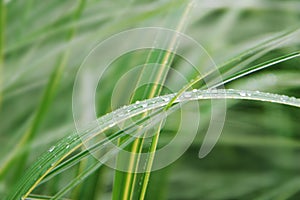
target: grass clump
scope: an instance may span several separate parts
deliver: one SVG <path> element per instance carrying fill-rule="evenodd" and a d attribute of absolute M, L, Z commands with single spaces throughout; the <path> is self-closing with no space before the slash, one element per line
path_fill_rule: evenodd
<path fill-rule="evenodd" d="M 118 1 L 63 1 L 56 0 L 42 4 L 35 0 L 19 1 L 0 1 L 0 123 L 0 195 L 8 199 L 197 199 L 299 199 L 299 192 L 297 171 L 299 167 L 295 161 L 299 157 L 298 122 L 300 118 L 299 81 L 300 34 L 298 2 L 288 1 L 233 3 L 221 0 L 214 4 L 203 1 Z M 199 43 L 208 52 L 201 54 L 189 43 L 180 43 L 178 35 L 162 41 L 159 34 L 153 42 L 164 42 L 161 48 L 147 48 L 128 52 L 115 59 L 103 73 L 94 97 L 97 121 L 79 129 L 74 124 L 72 105 L 74 83 L 84 59 L 98 43 L 117 33 L 136 27 L 162 27 L 184 33 Z M 186 142 L 183 138 L 192 138 L 191 143 L 178 160 L 162 168 L 158 167 L 158 151 L 176 139 L 180 126 L 184 127 L 182 131 L 185 135 L 167 155 L 166 160 L 171 158 Z M 91 71 L 89 76 L 79 82 L 84 86 L 79 92 L 81 98 L 89 103 L 88 90 L 95 72 Z M 213 139 L 206 134 L 212 121 L 216 124 L 224 120 L 221 137 L 216 131 Z M 117 51 L 128 42 L 137 43 L 148 39 L 142 35 L 132 41 L 125 41 L 105 49 L 105 53 Z M 113 169 L 107 166 L 110 162 L 129 170 Z M 184 52 L 195 64 L 175 53 Z M 104 54 L 97 59 L 100 69 L 105 69 L 101 64 Z M 196 122 L 200 123 L 195 134 L 192 124 Z M 224 109 L 227 117 L 216 118 Z M 89 109 L 83 109 L 87 117 L 90 113 Z M 128 160 L 123 151 L 131 153 Z M 149 153 L 148 157 L 143 157 L 141 153 Z M 208 149 L 206 144 L 213 144 Z"/>

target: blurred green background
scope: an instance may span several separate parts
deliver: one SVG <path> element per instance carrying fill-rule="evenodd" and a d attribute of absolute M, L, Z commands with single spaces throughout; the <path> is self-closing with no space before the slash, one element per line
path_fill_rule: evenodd
<path fill-rule="evenodd" d="M 72 113 L 72 90 L 77 71 L 87 54 L 100 42 L 112 35 L 131 28 L 155 26 L 176 29 L 186 6 L 190 2 L 183 0 L 158 0 L 154 1 L 88 0 L 84 1 L 60 0 L 41 1 L 35 0 L 1 0 L 1 42 L 0 51 L 1 61 L 0 84 L 0 166 L 5 166 L 10 159 L 10 155 L 27 133 L 30 140 L 17 151 L 25 152 L 26 156 L 13 160 L 0 176 L 0 196 L 5 196 L 20 178 L 26 169 L 34 163 L 39 155 L 44 152 L 63 137 L 75 131 Z M 208 125 L 210 116 L 209 102 L 204 101 L 201 105 L 200 110 L 201 120 L 197 136 L 193 143 L 185 154 L 173 164 L 161 170 L 151 173 L 146 199 L 300 199 L 300 141 L 300 112 L 298 108 L 264 102 L 233 100 L 227 100 L 227 114 L 224 128 L 221 137 L 216 146 L 208 156 L 202 159 L 198 159 L 198 152 Z M 223 0 L 214 1 L 198 0 L 184 23 L 184 32 L 203 46 L 218 66 L 240 53 L 280 33 L 300 26 L 300 0 L 251 0 L 245 1 Z M 296 58 L 241 78 L 225 85 L 226 88 L 257 90 L 300 97 L 300 59 Z M 65 197 L 71 199 L 110 199 L 112 194 L 114 170 L 107 167 L 102 167 L 87 179 L 75 190 Z M 143 51 L 135 55 L 128 55 L 115 64 L 115 71 L 108 74 L 101 89 L 101 96 L 97 97 L 98 117 L 113 110 L 110 106 L 110 95 L 119 77 L 127 68 L 122 66 L 127 62 L 132 64 L 142 62 L 147 58 Z M 296 51 L 300 49 L 300 32 L 286 41 L 281 45 L 272 49 L 266 49 L 263 54 L 258 54 L 243 64 L 239 68 L 250 66 Z M 80 166 L 76 165 L 34 190 L 33 194 L 46 195 L 53 195 L 70 180 L 74 178 Z M 162 143 L 169 140 L 167 133 L 176 131 L 176 126 L 167 126 L 163 131 L 160 139 Z M 188 68 L 181 68 L 189 80 L 198 74 Z M 185 64 L 176 58 L 172 66 L 178 69 Z M 194 55 L 199 57 L 199 65 L 204 65 L 208 62 L 201 59 L 201 55 Z M 186 51 L 193 55 L 193 50 L 187 47 Z M 184 85 L 174 85 L 180 89 Z"/>

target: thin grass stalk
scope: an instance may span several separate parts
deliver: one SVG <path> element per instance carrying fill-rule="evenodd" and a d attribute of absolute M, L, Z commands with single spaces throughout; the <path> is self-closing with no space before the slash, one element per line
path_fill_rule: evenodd
<path fill-rule="evenodd" d="M 150 154 L 147 162 L 146 165 L 145 173 L 143 173 L 141 180 L 142 180 L 141 185 L 141 191 L 138 198 L 141 200 L 143 200 L 145 197 L 147 189 L 152 167 L 154 159 L 154 153 L 157 147 L 161 128 L 163 121 L 161 121 L 154 136 L 153 136 L 149 150 Z M 195 2 L 191 1 L 187 6 L 184 11 L 182 15 L 182 17 L 176 29 L 176 31 L 181 32 L 183 31 L 185 27 L 193 6 L 195 6 Z M 169 52 L 165 55 L 165 56 L 162 62 L 162 66 L 159 72 L 157 77 L 157 81 L 159 81 L 159 79 L 162 79 L 162 83 L 164 83 L 166 79 L 167 75 L 167 72 L 163 73 L 165 69 L 163 67 L 165 63 L 171 64 L 174 58 L 174 55 Z M 150 99 L 152 94 L 154 97 L 156 90 L 159 96 L 160 92 L 161 94 L 162 86 L 158 88 L 157 87 L 158 85 L 155 85 L 150 94 Z M 177 41 L 175 36 L 171 41 L 171 43 L 168 49 L 173 49 L 174 47 L 177 48 Z M 135 174 L 133 184 L 135 185 L 137 174 Z M 139 151 L 140 154 L 142 150 L 142 147 Z M 144 141 L 143 139 L 142 144 Z M 132 200 L 132 195 L 131 198 Z"/>
<path fill-rule="evenodd" d="M 162 64 L 156 76 L 154 81 L 154 85 L 151 89 L 149 94 L 146 94 L 148 98 L 152 98 L 156 95 L 161 93 L 162 88 L 163 87 L 157 84 L 161 81 L 164 82 L 166 78 L 167 73 L 166 68 L 172 61 L 174 57 L 174 55 L 169 51 L 167 51 L 162 60 Z M 125 180 L 124 193 L 122 197 L 122 199 L 132 199 L 136 182 L 136 181 L 138 174 L 136 173 L 128 172 L 125 176 Z M 131 152 L 141 153 L 144 141 L 144 138 L 137 138 L 133 143 L 131 150 Z M 190 10 L 191 4 L 189 4 L 184 13 L 182 19 L 181 19 L 177 28 L 177 31 L 182 31 L 186 21 L 188 12 Z M 129 168 L 132 172 L 133 170 L 131 169 L 135 168 L 134 171 L 137 171 L 137 169 L 139 165 L 139 157 L 135 158 L 134 156 L 130 158 L 129 164 Z M 173 49 L 178 41 L 176 40 L 176 36 L 174 35 L 169 45 L 168 49 Z M 142 184 L 141 187 L 147 187 L 147 184 L 148 180 L 147 179 L 144 183 L 145 185 Z M 151 51 L 147 58 L 146 63 L 150 59 L 151 55 Z M 148 113 L 144 113 L 145 116 Z M 137 163 L 135 165 L 135 167 L 133 163 Z M 134 97 L 130 100 L 132 101 Z M 142 72 L 140 73 L 143 73 L 143 69 Z M 142 74 L 140 77 L 141 78 Z M 119 177 L 114 177 L 117 178 Z"/>
<path fill-rule="evenodd" d="M 56 199 L 60 198 L 67 192 L 79 184 L 100 167 L 103 165 L 103 160 L 102 158 L 102 162 L 97 162 L 90 166 L 78 175 L 77 177 L 58 193 L 50 199 Z M 86 156 L 90 156 L 90 152 L 97 151 L 101 150 L 105 145 L 109 143 L 113 140 L 115 140 L 126 135 L 127 135 L 127 131 L 133 131 L 137 130 L 138 134 L 135 135 L 137 136 L 142 134 L 142 133 L 140 129 L 136 128 L 135 124 L 131 125 L 125 129 L 119 131 L 99 142 L 94 145 L 84 152 L 83 152 Z M 161 109 L 142 119 L 136 122 L 139 124 L 141 123 L 141 125 L 148 121 L 151 122 L 151 118 L 156 115 L 159 114 L 162 109 Z M 121 147 L 123 147 L 123 148 L 129 144 L 134 140 L 134 137 L 129 137 L 128 140 L 127 139 L 125 143 L 122 143 Z M 114 153 L 111 155 L 113 155 L 118 153 L 118 149 L 113 149 L 112 151 L 108 152 L 109 154 Z M 105 154 L 105 158 L 106 156 L 108 160 L 109 158 L 110 157 Z M 103 133 L 103 131 L 97 133 L 97 135 L 101 133 Z M 173 112 L 171 111 L 171 109 L 169 113 Z M 145 127 L 147 126 L 142 126 Z"/>
<path fill-rule="evenodd" d="M 55 150 L 47 153 L 42 157 L 40 161 L 35 163 L 35 164 L 21 179 L 18 185 L 11 195 L 8 199 L 20 198 L 20 196 L 27 197 L 31 192 L 42 180 L 48 173 L 54 169 L 56 165 L 82 145 L 80 138 L 76 136 L 70 136 L 65 138 L 57 144 Z M 273 94 L 255 91 L 240 90 L 236 90 L 230 89 L 226 90 L 222 89 L 223 90 L 214 89 L 216 90 L 195 90 L 183 93 L 174 103 L 185 103 L 192 101 L 198 100 L 213 99 L 239 99 L 260 101 L 276 103 L 281 104 L 288 105 L 300 108 L 300 100 L 293 97 L 289 97 L 282 95 Z M 151 99 L 140 102 L 141 105 L 146 103 L 149 105 L 154 102 L 152 109 L 160 108 L 164 109 L 168 102 L 157 102 L 157 100 Z M 111 123 L 114 124 L 116 123 L 112 119 L 103 127 L 95 127 L 97 131 L 95 133 L 99 134 L 106 130 L 105 126 L 109 128 Z M 172 94 L 170 95 L 166 95 L 162 98 L 174 98 L 177 94 Z M 140 108 L 141 113 L 150 111 L 146 108 Z M 122 135 L 114 135 L 114 139 L 117 139 L 118 137 L 122 137 Z M 176 106 L 171 109 L 175 111 L 180 107 Z M 122 111 L 121 108 L 114 113 L 118 113 Z M 106 141 L 113 139 L 113 138 L 106 138 Z M 70 145 L 70 148 L 66 149 L 66 145 Z M 90 135 L 90 131 L 87 131 L 86 134 Z M 90 136 L 94 137 L 97 135 L 93 134 Z M 136 105 L 131 105 L 130 108 L 134 107 Z M 86 137 L 87 140 L 91 137 Z M 171 111 L 170 108 L 167 113 Z M 45 172 L 38 172 L 42 170 Z M 179 105 L 181 104 L 174 104 Z M 50 164 L 53 163 L 54 165 Z"/>
<path fill-rule="evenodd" d="M 57 145 L 53 146 L 55 149 L 54 151 L 50 150 L 47 153 L 47 157 L 42 156 L 41 160 L 34 165 L 23 177 L 19 182 L 16 188 L 8 199 L 15 199 L 17 195 L 21 196 L 26 198 L 47 175 L 49 173 L 61 162 L 69 155 L 76 150 L 80 148 L 84 144 L 82 141 L 88 142 L 88 141 L 107 130 L 111 127 L 110 125 L 115 122 L 113 118 L 109 119 L 113 113 L 104 116 L 101 118 L 107 122 L 103 126 L 99 127 L 98 126 L 87 130 L 81 135 L 81 139 L 77 134 L 66 137 L 62 139 Z M 149 110 L 140 108 L 136 110 L 139 112 L 131 113 L 126 117 L 119 121 L 120 122 L 136 115 L 137 115 Z M 112 135 L 106 138 L 97 145 L 102 145 L 119 136 L 121 132 Z M 146 118 L 140 120 L 142 122 L 152 116 L 152 117 L 160 112 L 163 109 L 160 109 L 156 112 L 155 112 Z M 38 170 L 45 170 L 44 172 L 36 174 L 36 169 L 39 168 Z M 27 183 L 30 182 L 30 178 L 35 181 L 28 187 Z M 69 147 L 66 152 L 64 152 L 66 149 L 66 143 Z M 50 162 L 52 163 L 50 167 L 48 167 Z M 43 166 L 43 168 L 39 167 Z M 159 108 L 160 106 L 156 107 Z M 134 110 L 131 111 L 134 112 Z"/>

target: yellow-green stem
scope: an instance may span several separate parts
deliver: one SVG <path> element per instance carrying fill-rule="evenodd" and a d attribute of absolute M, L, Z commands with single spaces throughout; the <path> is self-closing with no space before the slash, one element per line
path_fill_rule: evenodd
<path fill-rule="evenodd" d="M 155 153 L 156 148 L 157 148 L 162 122 L 160 122 L 159 126 L 152 140 L 150 148 L 150 152 L 148 160 L 146 167 L 146 172 L 145 172 L 141 186 L 141 192 L 138 199 L 142 200 L 145 198 L 146 192 L 147 189 L 150 176 L 151 169 L 153 164 Z M 167 64 L 171 64 L 172 60 L 173 60 L 174 56 L 171 52 L 168 51 L 164 57 L 162 63 L 163 63 L 154 82 L 155 83 L 158 83 L 161 77 L 162 77 L 162 83 L 164 83 L 166 78 L 166 73 L 164 73 L 165 67 L 166 69 L 165 63 Z M 193 6 L 193 2 L 190 2 L 185 9 L 181 19 L 176 29 L 179 32 L 183 31 L 186 22 Z M 178 42 L 177 39 L 176 34 L 172 39 L 168 49 L 173 49 L 175 46 L 175 50 L 177 48 L 176 43 Z M 152 89 L 151 94 L 150 92 L 151 99 L 154 95 L 157 90 L 159 95 L 162 89 L 161 85 L 158 89 L 158 84 L 156 84 Z M 136 179 L 136 174 L 134 177 L 133 185 L 135 185 Z M 142 147 L 139 151 L 140 154 L 142 149 Z M 144 140 L 142 140 L 143 144 Z"/>

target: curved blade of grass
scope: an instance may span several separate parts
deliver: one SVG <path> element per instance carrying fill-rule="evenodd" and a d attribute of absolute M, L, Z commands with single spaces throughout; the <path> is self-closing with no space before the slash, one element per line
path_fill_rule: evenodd
<path fill-rule="evenodd" d="M 102 158 L 101 156 L 101 162 L 98 162 L 86 169 L 82 172 L 73 180 L 66 186 L 59 191 L 52 199 L 59 199 L 70 190 L 76 186 L 93 173 L 107 161 L 113 157 L 118 154 L 120 148 L 124 148 L 130 144 L 135 140 L 135 138 L 140 136 L 144 133 L 143 129 L 146 128 L 147 125 L 153 126 L 154 124 L 152 120 L 147 120 L 152 118 L 150 117 L 145 117 L 147 118 L 145 122 L 147 122 L 146 126 L 144 125 L 146 124 L 142 123 L 143 127 L 144 128 L 137 128 L 133 126 L 133 129 L 137 130 L 137 132 L 138 133 L 134 134 L 134 137 L 130 137 L 122 141 L 122 145 L 121 143 L 118 148 L 112 149 L 106 153 Z M 118 136 L 113 139 L 119 139 L 119 138 L 128 134 L 128 132 L 124 132 L 122 129 L 119 133 L 123 133 L 121 134 L 115 134 L 113 135 Z M 161 118 L 161 119 L 165 117 L 165 112 L 163 115 L 157 116 L 155 117 Z M 173 110 L 169 110 L 167 114 L 167 115 L 171 113 L 172 111 Z M 144 122 L 144 117 L 143 119 L 139 120 L 140 122 Z M 95 147 L 99 146 L 99 144 L 96 144 Z M 112 140 L 107 140 L 108 143 Z M 98 147 L 97 151 L 101 150 Z M 160 120 L 156 122 L 157 123 L 161 122 L 160 121 Z M 131 133 L 131 129 L 126 129 L 129 130 Z M 160 113 L 162 112 L 157 112 Z"/>
<path fill-rule="evenodd" d="M 203 88 L 205 84 L 206 85 L 210 88 L 215 87 L 215 84 L 219 86 L 223 84 L 219 82 L 219 81 L 218 77 L 236 69 L 237 68 L 243 63 L 247 61 L 252 60 L 252 61 L 263 55 L 277 47 L 278 47 L 278 44 L 282 43 L 299 34 L 300 29 L 296 28 L 283 33 L 257 45 L 249 49 L 229 60 L 223 64 L 221 65 L 216 69 L 214 69 L 204 74 L 205 75 L 198 76 L 194 79 L 192 84 L 199 82 L 201 83 L 200 88 Z M 191 85 L 187 85 L 183 90 L 187 90 L 190 86 Z M 240 70 L 234 73 L 235 74 L 239 74 Z M 228 75 L 233 79 L 234 75 Z M 214 83 L 216 78 L 218 82 Z M 256 67 L 260 67 L 258 64 Z M 245 71 L 248 69 L 244 69 Z"/>
<path fill-rule="evenodd" d="M 98 126 L 88 130 L 82 134 L 82 139 L 77 135 L 72 135 L 62 139 L 58 144 L 52 147 L 45 153 L 39 159 L 24 175 L 20 180 L 17 186 L 12 191 L 7 199 L 19 199 L 30 194 L 30 193 L 39 183 L 56 165 L 82 145 L 81 139 L 85 140 L 91 138 L 107 129 L 116 124 L 116 120 L 115 116 L 118 114 L 125 114 L 125 116 L 119 119 L 120 122 L 138 114 L 154 109 L 165 107 L 169 102 L 164 100 L 174 98 L 177 94 L 172 94 L 170 95 L 165 95 L 164 98 L 159 97 L 142 101 L 137 106 L 136 104 L 127 106 L 117 110 L 104 116 L 99 119 L 99 122 L 104 122 Z M 174 103 L 183 103 L 195 100 L 212 99 L 241 99 L 263 101 L 288 105 L 296 107 L 300 107 L 300 100 L 293 97 L 289 97 L 281 95 L 266 93 L 255 91 L 235 90 L 231 89 L 227 90 L 219 90 L 216 89 L 212 90 L 196 90 L 185 92 L 180 96 L 176 100 Z M 144 109 L 144 104 L 150 105 Z M 88 173 L 88 169 L 84 172 Z M 81 177 L 78 181 L 82 180 Z M 91 166 L 90 170 L 92 170 Z"/>
<path fill-rule="evenodd" d="M 285 61 L 290 60 L 297 57 L 300 57 L 300 51 L 292 53 L 267 61 L 257 65 L 241 71 L 229 77 L 225 80 L 211 87 L 218 87 L 225 84 L 240 78 L 244 76 L 248 75 L 255 72 L 269 67 Z"/>
<path fill-rule="evenodd" d="M 103 163 L 96 163 L 96 164 L 88 169 L 87 170 L 85 173 L 82 173 L 74 180 L 64 188 L 57 194 L 52 198 L 54 199 L 58 199 L 62 197 L 62 195 L 63 195 L 78 184 L 84 179 L 98 169 L 102 164 Z M 240 98 L 244 96 L 243 93 L 248 96 L 251 97 L 252 95 L 252 98 L 248 98 L 255 100 L 260 94 L 259 92 L 243 91 L 238 91 L 230 90 L 230 92 L 226 92 L 230 94 L 232 98 Z M 266 92 L 265 97 L 270 96 L 270 97 L 275 96 L 277 97 L 277 95 L 271 94 L 267 94 Z M 128 144 L 134 140 L 134 138 L 130 138 L 130 142 L 127 142 L 126 144 Z M 225 91 L 221 90 L 219 90 L 218 93 L 226 93 Z M 285 102 L 288 98 L 284 96 L 281 96 L 282 100 L 284 97 L 285 101 L 284 99 Z M 205 94 L 207 93 L 202 93 L 202 94 L 205 99 Z M 188 96 L 190 96 L 190 94 L 185 94 Z M 217 97 L 220 98 L 222 98 L 222 96 Z M 292 101 L 295 101 L 293 98 Z M 126 146 L 125 144 L 125 142 L 123 145 Z"/>
<path fill-rule="evenodd" d="M 274 65 L 300 56 L 300 51 L 296 52 L 279 57 L 262 63 L 244 70 L 233 75 L 226 79 L 226 80 L 211 86 L 210 88 L 214 88 L 220 86 L 222 86 L 227 83 L 247 75 L 266 68 Z M 193 80 L 179 91 L 177 95 L 173 98 L 165 108 L 167 110 L 178 97 L 180 95 L 185 91 L 192 86 L 205 78 L 206 78 L 214 73 L 214 71 L 212 71 L 202 77 L 200 76 Z M 206 156 L 209 153 L 216 143 L 220 134 L 218 137 L 213 140 L 215 141 L 208 141 L 211 140 L 208 136 L 205 136 L 205 138 L 200 150 L 199 156 L 202 157 Z M 210 143 L 209 148 L 207 148 L 207 144 Z M 204 145 L 205 147 L 206 145 L 205 150 L 204 149 Z"/>
<path fill-rule="evenodd" d="M 123 132 L 132 132 L 137 131 L 138 127 L 135 125 L 137 124 L 142 125 L 144 126 L 148 119 L 154 117 L 161 112 L 162 109 L 159 109 L 159 110 L 135 122 L 136 124 L 133 124 L 104 139 L 98 142 L 92 146 L 78 153 L 72 157 L 65 161 L 61 163 L 50 172 L 41 183 L 41 184 L 56 175 L 60 173 L 79 162 L 82 159 L 88 156 L 91 156 L 91 153 L 98 151 L 101 146 L 110 143 L 110 141 L 117 139 L 120 137 L 127 135 L 127 134 Z"/>
<path fill-rule="evenodd" d="M 239 64 L 243 62 L 248 59 L 255 57 L 259 53 L 268 51 L 268 50 L 273 48 L 279 44 L 277 43 L 279 43 L 288 39 L 293 36 L 293 35 L 299 31 L 299 29 L 298 28 L 286 32 L 277 36 L 254 47 L 237 56 L 231 60 L 224 64 L 219 68 L 217 69 L 222 73 L 224 73 L 230 70 L 231 70 Z M 211 75 L 213 79 L 213 76 L 215 76 L 215 70 L 212 70 L 212 71 L 201 77 L 197 77 L 193 83 L 189 85 L 188 85 L 181 91 L 184 91 L 188 89 L 192 85 L 201 80 L 208 79 L 209 79 Z M 154 89 L 151 94 L 155 91 L 155 87 Z M 120 194 L 118 190 L 118 195 Z M 127 198 L 126 196 L 125 194 L 125 198 Z"/>
<path fill-rule="evenodd" d="M 162 99 L 155 98 L 149 101 L 149 105 L 146 109 L 142 105 L 144 104 L 136 105 L 136 104 L 126 107 L 120 109 L 114 112 L 108 114 L 104 116 L 99 119 L 100 126 L 89 129 L 84 133 L 80 137 L 76 135 L 72 135 L 65 138 L 60 142 L 56 145 L 50 148 L 49 152 L 45 153 L 45 155 L 41 157 L 39 161 L 32 166 L 31 170 L 28 171 L 20 181 L 18 186 L 15 187 L 17 188 L 8 199 L 20 198 L 25 195 L 26 197 L 36 186 L 55 166 L 57 164 L 67 156 L 77 149 L 82 146 L 81 139 L 85 140 L 84 141 L 88 140 L 101 133 L 107 130 L 115 124 L 142 113 L 151 110 L 156 109 L 167 103 Z M 115 117 L 120 115 L 124 116 L 119 119 Z M 33 171 L 38 169 L 39 173 Z"/>
<path fill-rule="evenodd" d="M 144 173 L 132 173 L 137 170 L 140 160 L 139 156 L 136 158 L 130 158 L 129 164 L 129 168 L 132 169 L 134 168 L 133 172 L 115 172 L 115 187 L 113 193 L 113 199 L 124 199 L 122 200 L 137 198 L 133 195 L 137 195 L 139 199 L 144 199 L 146 193 L 146 189 L 149 181 L 150 174 L 150 170 L 148 170 Z M 171 64 L 174 58 L 174 54 L 170 52 L 160 53 L 157 63 L 161 62 L 159 61 L 160 57 L 162 57 L 161 66 L 156 74 L 152 74 L 154 78 L 154 85 L 150 88 L 148 86 L 144 92 L 144 97 L 152 98 L 157 95 L 161 95 L 162 85 L 157 83 L 165 83 L 168 72 L 167 66 Z M 176 32 L 182 32 L 185 28 L 190 14 L 196 3 L 195 1 L 190 1 L 185 4 L 182 14 L 178 23 L 176 27 Z M 136 153 L 141 153 L 143 146 L 144 142 L 144 138 L 137 138 L 134 142 L 130 151 Z M 162 122 L 160 124 L 155 132 L 155 134 L 152 139 L 150 147 L 150 152 L 157 147 L 158 140 L 160 131 L 160 127 Z M 175 49 L 175 53 L 178 46 L 178 39 L 176 33 L 171 39 L 167 49 Z M 154 156 L 154 154 L 149 154 L 151 155 L 148 159 L 147 167 L 151 169 Z M 138 185 L 138 189 L 135 193 L 135 187 L 138 180 L 136 179 L 140 179 L 141 185 Z M 150 51 L 149 58 L 151 55 Z M 136 163 L 134 167 L 134 162 Z M 145 62 L 148 63 L 148 61 Z"/>

